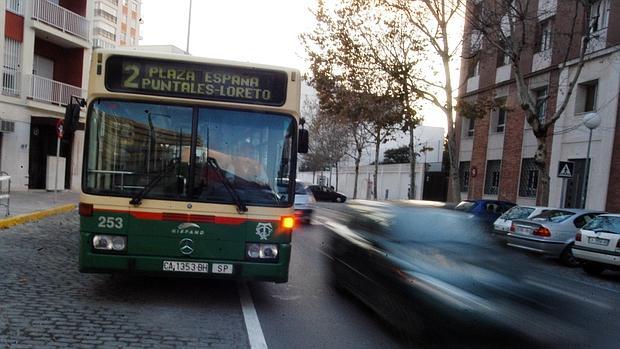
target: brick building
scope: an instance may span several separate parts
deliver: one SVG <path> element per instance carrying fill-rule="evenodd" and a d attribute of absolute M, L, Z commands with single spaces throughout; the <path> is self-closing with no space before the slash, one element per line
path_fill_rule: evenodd
<path fill-rule="evenodd" d="M 609 179 L 620 175 L 620 132 L 616 132 L 616 121 L 619 115 L 620 73 L 620 21 L 612 20 L 620 17 L 620 1 L 597 0 L 588 13 L 580 6 L 576 9 L 574 1 L 544 0 L 528 0 L 535 20 L 529 27 L 536 42 L 521 55 L 521 68 L 531 93 L 536 99 L 541 115 L 551 116 L 563 99 L 568 79 L 574 73 L 578 60 L 579 39 L 586 29 L 590 31 L 593 39 L 588 44 L 586 62 L 566 109 L 549 134 L 548 140 L 550 175 L 549 206 L 578 207 L 582 205 L 581 192 L 585 166 L 589 131 L 581 122 L 586 113 L 597 112 L 603 121 L 592 133 L 591 165 L 587 188 L 586 207 L 620 212 L 620 183 Z M 456 128 L 462 132 L 458 138 L 462 198 L 489 198 L 506 200 L 522 204 L 535 204 L 540 196 L 538 189 L 539 176 L 533 158 L 538 144 L 517 101 L 517 89 L 509 59 L 502 54 L 473 28 L 470 21 L 466 21 L 460 79 L 459 99 L 470 102 L 485 99 L 495 101 L 497 106 L 480 119 L 468 119 L 457 115 Z M 571 161 L 575 163 L 573 178 L 565 181 L 556 176 L 559 161 Z M 467 14 L 481 13 L 490 0 L 468 0 Z M 571 31 L 574 22 L 576 34 L 573 38 L 563 34 Z M 566 47 L 570 44 L 571 49 L 567 60 Z"/>
<path fill-rule="evenodd" d="M 0 68 L 2 72 L 2 83 L 0 92 L 0 169 L 12 176 L 12 190 L 41 189 L 53 189 L 53 172 L 57 144 L 56 121 L 64 117 L 64 108 L 72 95 L 85 98 L 92 44 L 91 40 L 93 0 L 0 0 Z M 66 178 L 59 188 L 80 189 L 81 157 L 84 131 L 77 131 L 74 135 L 63 138 L 60 144 L 60 155 L 66 165 L 60 167 L 61 177 Z"/>

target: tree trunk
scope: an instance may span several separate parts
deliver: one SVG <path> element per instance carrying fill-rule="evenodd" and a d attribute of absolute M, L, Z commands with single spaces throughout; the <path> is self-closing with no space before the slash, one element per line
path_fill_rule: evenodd
<path fill-rule="evenodd" d="M 459 169 L 458 171 L 460 165 L 457 150 L 455 132 L 453 127 L 453 129 L 448 131 L 448 153 L 450 166 L 449 169 L 449 185 L 451 189 L 448 196 L 447 201 L 457 203 L 461 201 L 460 186 Z M 473 181 L 474 180 L 470 179 L 470 186 Z"/>
<path fill-rule="evenodd" d="M 380 147 L 381 141 L 380 143 L 381 135 L 381 128 L 378 127 L 376 131 L 375 140 L 375 163 L 374 167 L 373 184 L 373 199 L 377 201 L 378 195 L 377 197 L 377 192 L 378 184 L 377 186 L 378 175 L 379 157 L 380 151 Z"/>
<path fill-rule="evenodd" d="M 547 139 L 546 135 L 541 137 L 537 137 L 537 141 L 538 145 L 534 158 L 536 164 L 539 170 L 539 182 L 537 200 L 537 205 L 544 206 L 548 206 L 549 198 L 549 192 L 550 178 L 547 163 Z"/>
<path fill-rule="evenodd" d="M 338 162 L 335 163 L 336 173 L 336 181 L 335 190 L 338 191 L 339 175 Z"/>
<path fill-rule="evenodd" d="M 416 161 L 414 139 L 414 133 L 415 127 L 412 125 L 410 125 L 409 155 L 410 157 L 410 189 L 409 191 L 410 195 L 409 199 L 414 200 L 415 198 L 415 169 Z"/>
<path fill-rule="evenodd" d="M 358 183 L 359 171 L 359 166 L 361 158 L 362 149 L 360 148 L 356 148 L 357 155 L 355 159 L 355 167 L 354 184 L 353 199 L 357 198 Z"/>

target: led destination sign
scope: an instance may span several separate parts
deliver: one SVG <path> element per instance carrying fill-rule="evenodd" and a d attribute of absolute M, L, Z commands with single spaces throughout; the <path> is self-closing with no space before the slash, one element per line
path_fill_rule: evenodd
<path fill-rule="evenodd" d="M 283 71 L 279 71 L 197 63 L 159 60 L 118 56 L 108 58 L 106 65 L 105 83 L 108 90 L 115 92 L 124 92 L 164 96 L 213 100 L 231 102 L 280 106 L 284 104 L 286 98 L 287 74 Z"/>

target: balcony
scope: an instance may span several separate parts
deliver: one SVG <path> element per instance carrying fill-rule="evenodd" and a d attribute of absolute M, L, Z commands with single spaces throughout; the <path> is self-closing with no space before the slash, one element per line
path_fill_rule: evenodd
<path fill-rule="evenodd" d="M 61 106 L 68 104 L 72 95 L 86 98 L 86 90 L 78 87 L 35 75 L 28 75 L 28 83 L 29 89 L 27 97 L 32 100 L 39 102 Z"/>
<path fill-rule="evenodd" d="M 89 33 L 90 23 L 86 18 L 51 2 L 46 0 L 35 0 L 32 2 L 33 6 L 32 18 L 36 21 L 53 27 L 64 33 L 74 36 L 86 41 L 90 41 Z M 79 46 L 84 46 L 82 42 Z"/>

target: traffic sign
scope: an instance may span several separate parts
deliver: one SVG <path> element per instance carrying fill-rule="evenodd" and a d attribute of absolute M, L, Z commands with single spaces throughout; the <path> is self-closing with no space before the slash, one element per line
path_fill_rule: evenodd
<path fill-rule="evenodd" d="M 64 134 L 64 123 L 62 119 L 58 119 L 56 125 L 56 131 L 57 137 L 58 139 L 62 139 Z"/>
<path fill-rule="evenodd" d="M 571 178 L 573 177 L 574 169 L 574 162 L 566 161 L 560 161 L 559 163 L 557 176 L 561 178 Z"/>

